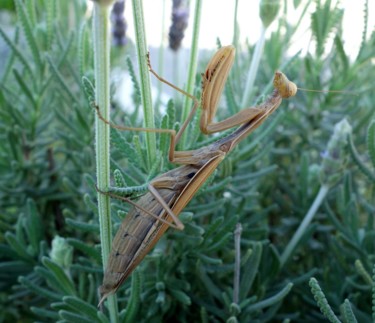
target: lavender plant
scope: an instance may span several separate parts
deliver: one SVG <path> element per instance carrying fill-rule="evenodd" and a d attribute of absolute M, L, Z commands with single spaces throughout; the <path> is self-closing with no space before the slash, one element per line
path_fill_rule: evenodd
<path fill-rule="evenodd" d="M 126 21 L 124 17 L 125 5 L 125 0 L 121 0 L 116 2 L 115 2 L 112 8 L 111 16 L 112 28 L 112 34 L 113 44 L 116 46 L 123 46 L 127 44 L 127 40 L 126 35 L 127 25 Z"/>
<path fill-rule="evenodd" d="M 118 292 L 116 301 L 99 312 L 97 289 L 102 279 L 103 266 L 98 209 L 96 202 L 93 127 L 94 113 L 90 103 L 101 86 L 99 78 L 94 79 L 94 71 L 91 29 L 91 19 L 85 20 L 86 4 L 81 1 L 13 0 L 11 6 L 0 4 L 0 8 L 15 9 L 7 13 L 15 23 L 0 22 L 0 48 L 5 63 L 0 68 L 0 122 L 2 143 L 0 152 L 0 321 L 120 322 L 219 321 L 237 322 L 270 321 L 321 322 L 325 320 L 348 322 L 365 322 L 373 320 L 374 284 L 373 272 L 374 252 L 373 238 L 374 190 L 374 94 L 372 90 L 374 70 L 375 33 L 368 35 L 368 10 L 364 7 L 364 28 L 360 50 L 353 61 L 346 52 L 341 34 L 342 10 L 330 1 L 294 1 L 304 15 L 312 5 L 311 29 L 315 48 L 306 55 L 288 56 L 287 51 L 299 26 L 288 23 L 289 7 L 281 5 L 278 15 L 272 6 L 261 14 L 278 27 L 269 37 L 265 37 L 263 54 L 258 57 L 255 85 L 251 90 L 254 102 L 271 91 L 269 81 L 275 69 L 280 68 L 302 88 L 353 90 L 359 95 L 302 93 L 285 106 L 228 158 L 208 185 L 196 197 L 181 216 L 186 229 L 182 232 L 170 230 Z M 144 187 L 153 176 L 173 166 L 166 162 L 154 163 L 159 151 L 166 151 L 168 137 L 156 135 L 151 156 L 142 134 L 111 130 L 111 157 L 108 165 L 118 186 Z M 247 72 L 253 63 L 254 46 L 244 45 L 238 51 L 236 66 L 228 83 L 219 119 L 241 110 Z M 179 108 L 170 100 L 164 115 L 152 119 L 157 127 L 179 128 Z M 147 73 L 138 76 L 135 61 L 129 58 L 127 65 L 132 75 L 136 104 L 151 105 L 140 99 Z M 204 145 L 209 139 L 200 134 L 194 121 L 188 129 L 189 136 L 183 144 L 186 149 Z M 129 207 L 113 199 L 111 203 L 112 224 L 115 231 Z M 199 97 L 199 75 L 207 62 L 189 64 L 192 71 L 190 91 Z M 312 208 L 322 186 L 327 188 L 297 240 L 292 238 Z M 114 108 L 113 121 L 121 124 L 125 118 L 134 126 L 144 126 L 135 115 L 125 115 Z M 199 33 L 199 17 L 205 18 L 208 14 L 198 6 L 194 12 L 195 44 Z M 145 43 L 138 50 L 140 58 L 147 50 Z M 344 117 L 348 122 L 335 127 Z M 234 231 L 240 222 L 243 231 Z M 131 45 L 124 48 L 132 53 Z M 144 27 L 138 26 L 141 35 Z"/>
<path fill-rule="evenodd" d="M 172 23 L 170 27 L 168 37 L 169 35 L 169 46 L 173 51 L 177 51 L 181 46 L 182 41 L 184 37 L 185 31 L 188 25 L 189 13 L 189 8 L 187 2 L 184 0 L 172 0 Z"/>

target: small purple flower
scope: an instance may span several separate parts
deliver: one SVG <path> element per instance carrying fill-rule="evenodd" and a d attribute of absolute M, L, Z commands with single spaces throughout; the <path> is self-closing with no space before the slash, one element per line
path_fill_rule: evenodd
<path fill-rule="evenodd" d="M 124 17 L 125 1 L 126 0 L 118 0 L 113 6 L 111 14 L 113 43 L 116 46 L 122 46 L 126 45 L 127 41 L 126 35 L 127 25 L 127 24 Z"/>
<path fill-rule="evenodd" d="M 181 46 L 182 39 L 184 38 L 184 34 L 187 27 L 188 26 L 189 10 L 186 4 L 186 1 L 182 0 L 173 0 L 172 13 L 172 24 L 170 28 L 169 35 L 169 46 L 172 50 L 177 51 Z"/>

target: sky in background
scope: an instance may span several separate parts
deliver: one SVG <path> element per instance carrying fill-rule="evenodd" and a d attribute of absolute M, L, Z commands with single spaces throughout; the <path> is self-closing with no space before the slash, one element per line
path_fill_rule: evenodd
<path fill-rule="evenodd" d="M 199 48 L 205 48 L 212 49 L 216 48 L 216 38 L 219 37 L 223 45 L 232 43 L 233 32 L 234 0 L 202 0 L 202 16 L 199 40 Z M 363 11 L 365 0 L 341 0 L 340 6 L 345 9 L 343 21 L 343 34 L 345 41 L 345 50 L 354 58 L 358 51 L 362 37 L 363 23 Z M 167 40 L 171 13 L 171 0 L 144 0 L 144 10 L 146 26 L 147 40 L 150 47 L 158 47 L 161 41 L 162 29 L 163 2 L 165 2 L 165 13 L 166 23 L 164 35 L 164 39 Z M 261 22 L 259 16 L 259 0 L 239 0 L 238 20 L 240 28 L 240 41 L 244 43 L 247 39 L 253 45 L 259 37 L 261 28 Z M 311 37 L 306 32 L 310 23 L 310 14 L 307 14 L 299 30 L 290 49 L 292 55 L 300 49 L 306 48 Z M 128 36 L 134 40 L 134 34 L 131 1 L 126 1 L 126 11 L 125 15 L 128 23 Z M 191 0 L 191 8 L 189 24 L 183 44 L 187 48 L 191 42 L 193 11 L 195 4 L 195 0 Z M 375 25 L 375 1 L 369 0 L 369 29 L 368 38 Z M 288 18 L 291 23 L 296 23 L 303 6 L 301 3 L 299 11 L 292 11 L 293 7 L 293 1 L 288 0 L 289 6 L 289 11 Z M 276 29 L 276 24 L 272 24 L 268 33 Z M 309 13 L 313 12 L 314 5 L 310 5 Z"/>
<path fill-rule="evenodd" d="M 186 79 L 186 67 L 189 57 L 189 51 L 180 51 L 180 58 L 176 63 L 173 59 L 172 51 L 166 51 L 164 58 L 166 62 L 173 60 L 173 64 L 165 64 L 163 71 L 158 68 L 157 49 L 160 45 L 163 36 L 165 46 L 168 46 L 168 32 L 171 21 L 171 10 L 172 0 L 143 0 L 147 41 L 150 51 L 153 67 L 166 78 L 182 88 Z M 234 8 L 235 0 L 202 0 L 201 24 L 199 38 L 199 49 L 209 49 L 213 50 L 217 49 L 216 41 L 219 36 L 223 45 L 232 44 Z M 363 25 L 363 12 L 365 0 L 341 0 L 340 5 L 344 9 L 343 26 L 344 47 L 347 53 L 354 60 L 358 53 L 362 37 Z M 259 17 L 259 0 L 239 0 L 238 19 L 240 30 L 240 42 L 244 44 L 247 40 L 250 44 L 255 44 L 260 36 L 261 30 L 261 21 Z M 307 49 L 313 50 L 309 29 L 311 13 L 315 10 L 312 3 L 289 47 L 289 54 L 293 55 L 302 49 L 302 54 L 306 53 Z M 129 77 L 125 77 L 121 72 L 116 96 L 125 108 L 132 107 L 131 91 L 132 85 Z M 126 1 L 125 17 L 128 24 L 127 35 L 133 42 L 135 38 L 134 32 L 131 1 Z M 183 47 L 187 48 L 191 45 L 193 17 L 196 0 L 191 0 L 189 24 L 183 42 Z M 293 11 L 293 0 L 288 0 L 288 19 L 291 24 L 296 24 L 303 8 L 302 3 L 298 11 Z M 368 38 L 375 25 L 375 0 L 369 0 Z M 166 102 L 172 94 L 170 88 L 163 86 L 162 101 Z M 153 98 L 157 97 L 156 80 L 152 79 Z M 266 37 L 278 27 L 274 22 L 267 31 Z M 164 11 L 165 19 L 164 33 L 162 33 L 163 2 L 166 6 Z M 176 69 L 176 64 L 181 67 Z"/>

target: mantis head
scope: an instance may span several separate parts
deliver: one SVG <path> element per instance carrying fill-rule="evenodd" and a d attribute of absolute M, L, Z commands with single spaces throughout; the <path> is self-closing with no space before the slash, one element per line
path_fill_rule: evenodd
<path fill-rule="evenodd" d="M 273 82 L 275 89 L 277 89 L 282 98 L 288 98 L 292 96 L 295 96 L 297 92 L 297 88 L 296 84 L 290 81 L 282 72 L 276 70 Z"/>

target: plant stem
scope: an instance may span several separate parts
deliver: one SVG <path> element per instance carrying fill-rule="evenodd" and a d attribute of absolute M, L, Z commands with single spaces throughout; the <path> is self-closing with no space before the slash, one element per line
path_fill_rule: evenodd
<path fill-rule="evenodd" d="M 315 199 L 308 212 L 305 216 L 304 219 L 295 233 L 293 237 L 288 244 L 281 256 L 281 263 L 280 265 L 282 268 L 290 257 L 296 246 L 306 231 L 307 227 L 311 222 L 319 207 L 323 203 L 324 199 L 327 194 L 329 190 L 329 185 L 322 185 Z"/>
<path fill-rule="evenodd" d="M 244 91 L 243 99 L 241 103 L 241 108 L 246 107 L 251 99 L 253 92 L 253 88 L 255 79 L 259 65 L 265 41 L 266 27 L 265 29 L 263 25 L 262 24 L 261 35 L 256 45 L 249 72 L 247 78 L 246 85 Z"/>
<path fill-rule="evenodd" d="M 193 94 L 195 79 L 196 72 L 197 68 L 198 50 L 198 46 L 201 16 L 202 0 L 196 0 L 195 12 L 194 17 L 193 34 L 191 47 L 190 52 L 190 61 L 188 71 L 189 71 L 187 84 L 186 89 L 187 93 Z M 190 111 L 192 103 L 190 99 L 186 96 L 184 103 L 182 114 L 182 120 L 186 120 Z M 187 132 L 185 131 L 182 136 L 180 142 L 182 148 L 186 147 L 185 146 L 187 136 Z"/>
<path fill-rule="evenodd" d="M 238 0 L 235 0 L 234 20 L 233 23 L 234 27 L 233 25 L 233 45 L 236 49 L 238 47 L 239 41 L 239 33 L 238 16 Z"/>
<path fill-rule="evenodd" d="M 94 52 L 94 63 L 96 86 L 95 100 L 103 117 L 109 120 L 109 104 L 110 100 L 109 87 L 109 59 L 110 55 L 109 32 L 109 6 L 99 4 L 94 1 L 93 24 Z M 109 126 L 96 117 L 95 127 L 96 129 L 96 156 L 97 178 L 97 185 L 99 189 L 104 191 L 108 189 L 110 181 L 110 137 Z M 110 201 L 108 196 L 98 193 L 98 205 L 103 268 L 105 269 L 110 252 L 112 239 L 111 226 Z M 108 308 L 110 315 L 111 322 L 118 322 L 118 313 L 116 297 L 113 295 L 108 298 Z"/>
<path fill-rule="evenodd" d="M 158 54 L 158 70 L 161 76 L 162 74 L 163 76 L 164 64 L 164 44 L 165 26 L 165 22 L 166 0 L 162 0 L 162 15 L 161 20 L 162 30 L 159 49 Z M 159 116 L 160 114 L 160 108 L 162 93 L 163 87 L 163 83 L 161 82 L 157 82 L 157 97 L 155 102 L 155 108 L 158 114 Z"/>
<path fill-rule="evenodd" d="M 152 103 L 151 88 L 149 72 L 147 62 L 147 56 L 148 50 L 146 38 L 142 0 L 132 0 L 133 16 L 135 26 L 137 54 L 140 77 L 141 85 L 141 93 L 144 116 L 144 128 L 155 128 L 154 121 L 154 113 Z M 151 132 L 146 132 L 146 146 L 148 162 L 148 167 L 151 168 L 156 157 L 156 141 L 155 133 Z"/>
<path fill-rule="evenodd" d="M 173 51 L 172 56 L 173 61 L 172 63 L 176 68 L 173 69 L 173 76 L 172 74 L 173 79 L 173 83 L 178 86 L 181 86 L 180 77 L 181 72 L 180 74 L 181 63 L 180 65 L 181 59 L 180 60 L 181 54 L 181 50 L 177 50 L 179 51 Z M 174 95 L 173 98 L 175 106 L 178 106 L 180 102 L 181 101 L 177 91 L 173 91 Z"/>
<path fill-rule="evenodd" d="M 240 31 L 238 21 L 238 12 L 239 0 L 235 0 L 235 6 L 233 20 L 234 29 L 233 32 L 233 38 L 232 43 L 238 52 L 240 51 L 240 47 L 239 42 Z M 235 83 L 234 87 L 235 86 L 240 86 L 241 75 L 239 59 L 235 59 L 234 61 L 234 65 L 232 69 L 235 72 L 231 72 L 230 81 L 231 83 Z"/>
<path fill-rule="evenodd" d="M 241 223 L 237 223 L 236 228 L 234 232 L 235 246 L 235 265 L 234 274 L 233 295 L 233 303 L 238 304 L 239 304 L 240 275 L 241 259 L 241 239 L 242 227 Z"/>

